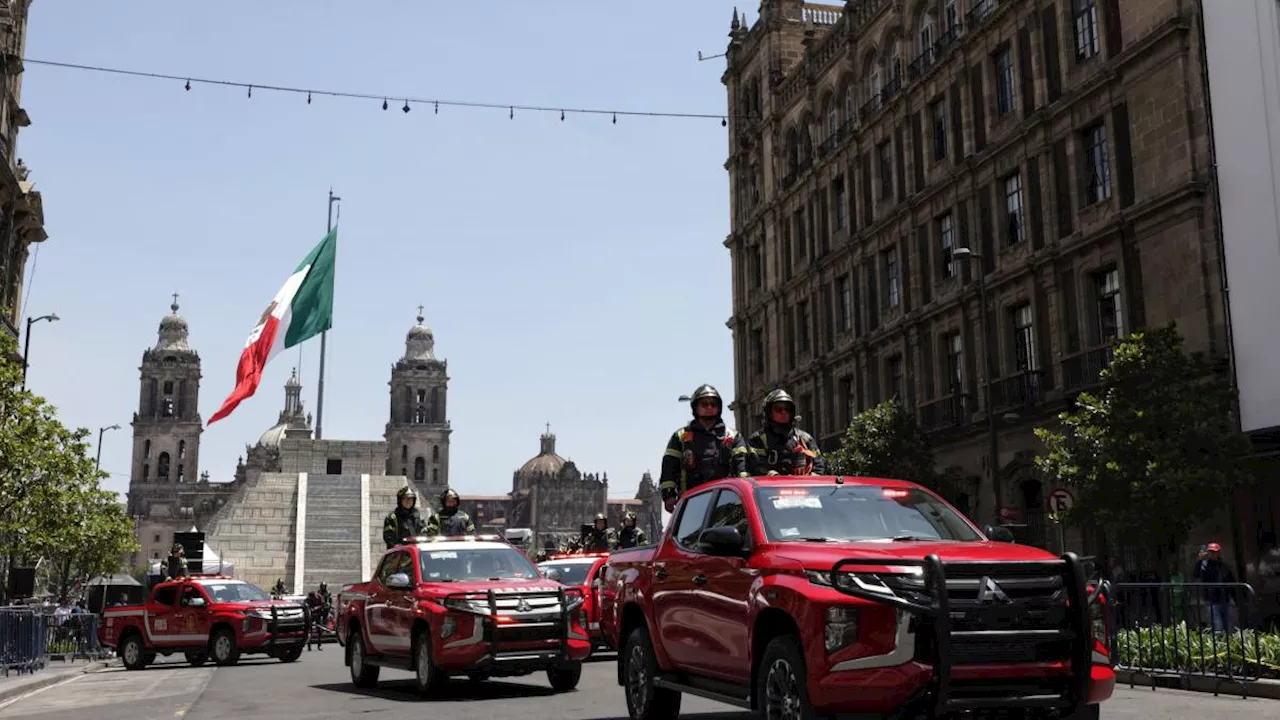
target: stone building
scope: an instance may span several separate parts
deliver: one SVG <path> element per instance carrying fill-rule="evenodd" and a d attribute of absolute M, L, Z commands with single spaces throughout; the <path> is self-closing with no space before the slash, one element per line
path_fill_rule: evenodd
<path fill-rule="evenodd" d="M 3 75 L 4 92 L 0 99 L 0 332 L 8 332 L 16 341 L 22 320 L 21 300 L 24 275 L 31 244 L 46 241 L 41 193 L 35 190 L 29 178 L 29 169 L 16 154 L 19 130 L 31 124 L 31 119 L 21 105 L 25 51 L 30 0 L 0 0 L 0 71 Z"/>
<path fill-rule="evenodd" d="M 939 467 L 962 482 L 956 501 L 984 522 L 999 516 L 1025 527 L 1031 541 L 1044 541 L 1041 525 L 1047 485 L 1030 460 L 1042 447 L 1032 432 L 1097 382 L 1115 339 L 1137 328 L 1176 321 L 1190 347 L 1222 357 L 1227 351 L 1214 204 L 1206 189 L 1212 168 L 1195 6 L 1170 0 L 985 0 L 851 1 L 838 6 L 764 0 L 754 24 L 733 16 L 724 80 L 728 93 L 731 195 L 732 316 L 738 428 L 759 427 L 759 402 L 772 387 L 784 386 L 797 398 L 807 427 L 830 449 L 854 415 L 896 394 L 931 435 Z M 989 468 L 987 413 L 999 414 L 998 505 Z M 978 308 L 979 273 L 990 301 L 984 324 Z M 993 406 L 983 401 L 989 381 Z"/>

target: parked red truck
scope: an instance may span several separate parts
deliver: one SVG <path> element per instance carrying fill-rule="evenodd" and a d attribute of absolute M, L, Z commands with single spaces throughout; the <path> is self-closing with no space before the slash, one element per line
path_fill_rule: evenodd
<path fill-rule="evenodd" d="M 678 717 L 682 694 L 689 693 L 757 711 L 762 717 L 811 719 L 839 714 L 914 718 L 947 716 L 961 712 L 1022 711 L 1025 718 L 1099 718 L 1099 703 L 1111 697 L 1116 679 L 1108 653 L 1109 622 L 1103 593 L 1087 583 L 1082 561 L 1071 553 L 1060 558 L 1034 547 L 992 541 L 944 500 L 914 483 L 883 479 L 809 476 L 727 479 L 701 486 L 683 496 L 658 546 L 616 552 L 607 562 L 600 601 L 603 633 L 619 651 L 618 676 L 633 720 L 667 720 Z"/>
<path fill-rule="evenodd" d="M 583 593 L 584 599 L 582 609 L 594 648 L 604 644 L 600 626 L 599 583 L 603 576 L 602 571 L 606 561 L 611 554 L 608 552 L 573 553 L 553 554 L 546 560 L 538 564 L 538 568 L 547 578 L 568 586 L 577 588 Z"/>
<path fill-rule="evenodd" d="M 127 670 L 141 670 L 154 661 L 156 656 L 182 653 L 190 664 L 200 666 L 212 658 L 217 665 L 235 665 L 243 654 L 266 654 L 286 662 L 297 661 L 303 648 L 306 628 L 303 608 L 299 604 L 273 600 L 262 588 L 225 576 L 196 576 L 157 584 L 144 604 L 105 608 L 98 638 L 103 646 L 115 648 Z"/>
<path fill-rule="evenodd" d="M 591 652 L 583 611 L 581 591 L 544 579 L 526 555 L 497 535 L 458 538 L 420 537 L 385 552 L 372 580 L 343 588 L 335 601 L 338 640 L 346 647 L 345 659 L 356 687 L 375 687 L 382 667 L 414 672 L 419 692 L 428 695 L 455 674 L 476 678 L 521 676 L 544 670 L 555 691 L 573 690 L 581 678 L 582 662 Z"/>

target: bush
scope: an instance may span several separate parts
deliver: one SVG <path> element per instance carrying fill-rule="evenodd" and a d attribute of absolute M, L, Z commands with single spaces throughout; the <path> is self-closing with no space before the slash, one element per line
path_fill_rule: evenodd
<path fill-rule="evenodd" d="M 1224 675 L 1245 678 L 1280 678 L 1280 633 L 1248 630 L 1214 634 L 1207 629 L 1193 630 L 1185 622 L 1175 626 L 1154 626 L 1118 631 L 1116 639 L 1116 665 L 1133 669 L 1157 670 L 1175 673 Z"/>

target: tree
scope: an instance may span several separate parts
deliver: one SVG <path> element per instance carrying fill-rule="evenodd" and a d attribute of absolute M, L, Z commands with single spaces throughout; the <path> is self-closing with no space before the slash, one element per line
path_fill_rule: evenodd
<path fill-rule="evenodd" d="M 1102 372 L 1100 394 L 1080 394 L 1075 410 L 1059 414 L 1062 431 L 1040 428 L 1035 431 L 1049 451 L 1036 462 L 1048 474 L 1075 489 L 1077 503 L 1070 514 L 1089 518 L 1103 525 L 1122 529 L 1127 536 L 1148 538 L 1173 550 L 1182 544 L 1193 527 L 1226 505 L 1233 491 L 1249 480 L 1245 457 L 1251 448 L 1249 438 L 1238 430 L 1233 391 L 1228 379 L 1202 354 L 1187 354 L 1174 324 L 1166 327 L 1133 334 L 1116 344 L 1110 366 Z"/>
<path fill-rule="evenodd" d="M 863 476 L 907 480 L 931 487 L 935 485 L 934 459 L 927 438 L 917 425 L 913 414 L 909 413 L 896 397 L 858 414 L 850 424 L 838 450 L 831 455 L 832 472 Z"/>

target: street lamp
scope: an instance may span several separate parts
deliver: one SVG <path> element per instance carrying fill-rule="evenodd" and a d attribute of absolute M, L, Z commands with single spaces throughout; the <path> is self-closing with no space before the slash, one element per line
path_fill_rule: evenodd
<path fill-rule="evenodd" d="M 25 390 L 25 386 L 27 374 L 31 332 L 31 328 L 34 323 L 46 320 L 52 322 L 58 321 L 60 319 L 57 314 L 51 314 L 33 318 L 27 318 L 26 323 L 26 335 L 24 345 L 22 372 L 22 390 Z"/>
<path fill-rule="evenodd" d="M 982 256 L 966 247 L 952 249 L 952 258 L 975 260 L 978 287 L 981 325 L 982 325 L 985 384 L 984 400 L 988 423 L 989 445 L 989 468 L 992 488 L 995 498 L 992 525 L 999 525 L 1002 498 L 1000 472 L 998 456 L 999 450 L 998 422 L 993 407 L 993 383 L 995 370 L 993 364 L 994 343 L 988 318 L 985 279 L 985 269 L 981 266 Z"/>
<path fill-rule="evenodd" d="M 118 430 L 122 428 L 117 423 L 110 426 L 99 428 L 97 448 L 97 456 L 95 464 L 95 470 L 100 469 L 100 462 L 101 456 L 103 435 L 108 430 Z"/>

